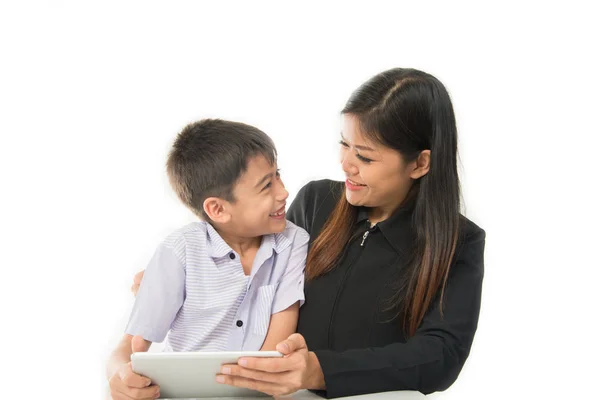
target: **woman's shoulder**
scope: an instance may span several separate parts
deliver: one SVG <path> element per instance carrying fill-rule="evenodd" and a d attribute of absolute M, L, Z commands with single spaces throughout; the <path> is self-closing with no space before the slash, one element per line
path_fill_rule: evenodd
<path fill-rule="evenodd" d="M 462 239 L 466 241 L 481 241 L 485 240 L 486 232 L 474 222 L 462 214 L 460 216 L 460 236 L 462 236 Z"/>
<path fill-rule="evenodd" d="M 485 244 L 486 232 L 475 223 L 463 215 L 460 215 L 460 223 L 459 236 L 455 255 L 455 259 L 461 266 L 466 268 L 471 271 L 476 271 L 477 274 L 483 274 Z"/>
<path fill-rule="evenodd" d="M 333 210 L 343 192 L 344 186 L 343 182 L 326 179 L 310 181 L 300 189 L 288 211 L 288 219 L 310 233 L 316 220 L 326 219 Z"/>

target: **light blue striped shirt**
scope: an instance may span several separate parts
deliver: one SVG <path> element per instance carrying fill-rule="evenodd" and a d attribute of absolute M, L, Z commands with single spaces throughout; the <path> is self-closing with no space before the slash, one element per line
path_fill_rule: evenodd
<path fill-rule="evenodd" d="M 287 221 L 285 230 L 281 233 L 265 235 L 255 257 L 250 276 L 245 276 L 239 257 L 210 224 L 202 221 L 189 224 L 168 236 L 158 247 L 144 274 L 126 330 L 129 335 L 140 335 L 150 342 L 162 342 L 166 336 L 165 351 L 226 351 L 259 350 L 263 343 L 268 329 L 271 315 L 284 310 L 299 300 L 301 306 L 304 301 L 304 272 L 309 235 L 306 231 Z"/>

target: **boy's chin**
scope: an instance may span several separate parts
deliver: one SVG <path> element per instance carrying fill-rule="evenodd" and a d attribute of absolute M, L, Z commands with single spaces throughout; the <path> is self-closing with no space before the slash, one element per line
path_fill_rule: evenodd
<path fill-rule="evenodd" d="M 270 232 L 268 233 L 280 233 L 284 231 L 286 226 L 286 219 L 284 218 L 285 219 L 271 221 L 269 228 Z"/>

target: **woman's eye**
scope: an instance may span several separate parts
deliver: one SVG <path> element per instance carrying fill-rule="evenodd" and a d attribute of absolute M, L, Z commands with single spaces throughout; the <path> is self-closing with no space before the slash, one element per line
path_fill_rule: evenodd
<path fill-rule="evenodd" d="M 373 161 L 374 160 L 364 157 L 357 153 L 356 156 L 358 159 L 366 163 L 369 163 Z"/>
<path fill-rule="evenodd" d="M 342 140 L 340 140 L 339 143 L 341 145 L 344 147 L 347 147 L 345 148 L 349 147 L 347 143 Z"/>

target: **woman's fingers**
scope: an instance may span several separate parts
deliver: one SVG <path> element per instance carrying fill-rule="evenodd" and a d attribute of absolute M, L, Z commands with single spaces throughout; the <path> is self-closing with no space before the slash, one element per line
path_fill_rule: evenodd
<path fill-rule="evenodd" d="M 242 358 L 238 361 L 238 365 L 246 369 L 268 372 L 269 373 L 280 373 L 290 371 L 294 366 L 294 362 L 288 358 Z"/>
<path fill-rule="evenodd" d="M 277 350 L 284 354 L 283 358 L 274 357 L 262 358 L 239 358 L 238 365 L 249 369 L 274 373 L 279 373 L 293 370 L 302 369 L 306 362 L 306 357 L 296 353 L 308 351 L 305 340 L 301 334 L 292 334 L 288 339 L 282 342 L 277 345 Z"/>
<path fill-rule="evenodd" d="M 125 386 L 114 388 L 117 390 L 117 394 L 122 397 L 128 399 L 142 400 L 146 400 L 155 399 L 159 397 L 160 393 L 156 386 L 152 386 L 142 389 L 132 388 Z"/>
<path fill-rule="evenodd" d="M 131 290 L 135 296 L 137 293 L 139 289 L 145 270 L 142 270 L 135 274 L 133 281 L 134 282 L 132 286 L 131 285 Z"/>
<path fill-rule="evenodd" d="M 287 395 L 305 387 L 305 381 L 308 365 L 308 351 L 304 338 L 298 334 L 293 334 L 286 340 L 278 344 L 277 349 L 285 356 L 280 358 L 240 358 L 237 365 L 223 365 L 220 375 L 217 375 L 217 381 L 234 386 L 252 389 L 274 396 Z"/>
<path fill-rule="evenodd" d="M 259 381 L 239 376 L 217 375 L 217 382 L 226 384 L 237 387 L 249 389 L 265 393 L 272 396 L 281 396 L 295 392 L 295 390 L 291 388 L 282 385 L 269 382 Z"/>
<path fill-rule="evenodd" d="M 134 277 L 134 284 L 139 285 L 140 285 L 144 274 L 145 270 L 140 270 L 142 271 L 137 272 Z"/>
<path fill-rule="evenodd" d="M 109 382 L 112 399 L 154 399 L 159 396 L 160 390 L 157 385 L 148 386 L 145 381 L 138 379 L 140 378 L 147 379 L 147 378 L 134 374 L 129 374 L 124 368 L 125 372 L 121 373 L 116 373 Z M 130 386 L 131 383 L 137 386 Z"/>
<path fill-rule="evenodd" d="M 302 335 L 298 334 L 299 333 L 295 333 L 291 335 L 286 340 L 278 344 L 276 348 L 281 354 L 287 355 L 299 350 L 307 349 L 306 342 Z"/>
<path fill-rule="evenodd" d="M 285 377 L 285 372 L 278 372 L 274 373 L 251 369 L 241 367 L 237 365 L 223 365 L 221 369 L 221 374 L 226 375 L 230 375 L 242 377 L 250 379 L 257 381 L 269 382 L 273 383 L 282 382 Z"/>

